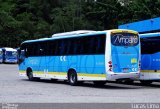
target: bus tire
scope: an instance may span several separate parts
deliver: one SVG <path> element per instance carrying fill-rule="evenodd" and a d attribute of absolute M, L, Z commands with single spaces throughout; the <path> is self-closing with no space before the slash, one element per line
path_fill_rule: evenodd
<path fill-rule="evenodd" d="M 94 85 L 98 86 L 102 86 L 106 84 L 108 82 L 104 81 L 93 81 Z"/>
<path fill-rule="evenodd" d="M 77 84 L 77 75 L 75 71 L 74 70 L 70 70 L 72 71 L 69 71 L 68 78 L 69 84 L 72 86 L 76 86 Z"/>
<path fill-rule="evenodd" d="M 152 84 L 152 81 L 148 80 L 141 80 L 141 82 L 140 80 L 141 84 L 145 85 L 149 85 Z"/>
<path fill-rule="evenodd" d="M 27 74 L 29 81 L 33 81 L 35 78 L 34 79 L 32 70 L 27 70 Z"/>

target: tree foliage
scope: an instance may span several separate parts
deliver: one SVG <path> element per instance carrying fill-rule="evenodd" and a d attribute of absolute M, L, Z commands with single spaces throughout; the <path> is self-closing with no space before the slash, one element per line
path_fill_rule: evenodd
<path fill-rule="evenodd" d="M 149 19 L 149 18 L 158 17 L 160 13 L 160 0 L 95 0 L 39 0 L 0 0 L 0 44 L 1 47 L 6 46 L 17 47 L 25 40 L 41 38 L 48 37 L 55 33 L 71 31 L 78 30 L 104 30 L 116 28 L 120 24 L 127 23 L 135 21 Z"/>

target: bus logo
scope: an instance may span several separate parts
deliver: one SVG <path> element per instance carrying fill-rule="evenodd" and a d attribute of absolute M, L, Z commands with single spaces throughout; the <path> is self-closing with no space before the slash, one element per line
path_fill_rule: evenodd
<path fill-rule="evenodd" d="M 123 34 L 113 34 L 111 40 L 111 41 L 113 45 L 122 46 L 132 46 L 137 45 L 139 41 L 138 36 L 130 33 L 126 34 L 127 33 Z"/>

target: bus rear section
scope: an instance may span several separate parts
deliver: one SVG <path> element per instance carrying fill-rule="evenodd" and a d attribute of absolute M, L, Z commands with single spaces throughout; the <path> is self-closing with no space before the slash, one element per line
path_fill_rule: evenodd
<path fill-rule="evenodd" d="M 108 71 L 108 79 L 116 80 L 133 79 L 137 79 L 139 78 L 140 66 L 140 50 L 139 37 L 137 32 L 126 30 L 114 30 L 116 31 L 111 31 L 110 36 L 112 37 L 110 38 L 111 44 L 111 55 L 109 59 L 108 60 L 108 67 L 107 65 Z"/>

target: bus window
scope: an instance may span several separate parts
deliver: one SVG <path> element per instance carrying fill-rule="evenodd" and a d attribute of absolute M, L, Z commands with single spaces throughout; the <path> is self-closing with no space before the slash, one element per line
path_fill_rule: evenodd
<path fill-rule="evenodd" d="M 152 37 L 148 38 L 141 38 L 141 53 L 144 54 L 152 54 L 160 51 L 160 47 L 159 49 L 160 43 L 160 37 Z M 148 49 L 149 46 L 150 49 Z"/>
<path fill-rule="evenodd" d="M 67 55 L 71 54 L 70 51 L 72 49 L 71 46 L 72 41 L 71 40 L 67 40 L 67 44 L 66 53 Z"/>
<path fill-rule="evenodd" d="M 20 49 L 19 52 L 19 62 L 18 60 L 19 64 L 23 62 L 26 57 L 26 46 L 27 45 L 23 44 Z"/>
<path fill-rule="evenodd" d="M 45 56 L 46 54 L 46 50 L 45 43 L 43 42 L 39 43 L 38 45 L 39 49 L 38 47 L 39 52 L 39 56 Z"/>

